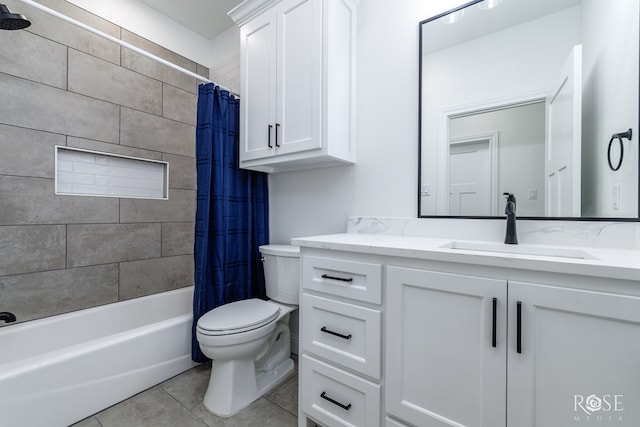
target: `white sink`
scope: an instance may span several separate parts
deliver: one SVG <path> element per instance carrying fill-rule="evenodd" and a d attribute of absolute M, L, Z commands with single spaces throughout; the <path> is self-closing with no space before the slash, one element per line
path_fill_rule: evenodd
<path fill-rule="evenodd" d="M 440 246 L 440 248 L 445 249 L 461 250 L 479 252 L 486 252 L 525 255 L 578 259 L 590 259 L 592 260 L 599 259 L 586 251 L 581 249 L 549 246 L 527 245 L 516 245 L 491 242 L 469 241 L 452 241 Z"/>

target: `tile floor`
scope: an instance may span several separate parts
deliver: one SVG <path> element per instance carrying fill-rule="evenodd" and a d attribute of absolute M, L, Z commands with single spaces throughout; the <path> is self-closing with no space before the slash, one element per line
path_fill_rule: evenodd
<path fill-rule="evenodd" d="M 73 427 L 230 427 L 242 426 L 281 427 L 297 427 L 297 412 L 298 408 L 297 395 L 298 384 L 297 375 L 297 359 L 296 364 L 296 373 L 268 395 L 260 398 L 247 408 L 234 416 L 226 418 L 218 417 L 208 412 L 202 402 L 208 381 L 211 367 L 210 363 L 198 366 L 130 398 L 73 425 Z"/>

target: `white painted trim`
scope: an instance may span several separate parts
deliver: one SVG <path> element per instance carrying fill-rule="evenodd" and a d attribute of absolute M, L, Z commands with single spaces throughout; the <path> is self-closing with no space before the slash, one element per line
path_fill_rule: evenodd
<path fill-rule="evenodd" d="M 239 26 L 246 24 L 250 20 L 281 0 L 245 0 L 226 14 Z"/>

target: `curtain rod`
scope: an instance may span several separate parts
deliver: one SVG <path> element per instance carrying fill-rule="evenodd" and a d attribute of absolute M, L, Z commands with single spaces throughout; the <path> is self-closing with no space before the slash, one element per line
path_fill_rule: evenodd
<path fill-rule="evenodd" d="M 202 82 L 209 83 L 213 83 L 222 89 L 227 91 L 232 95 L 238 98 L 241 97 L 228 88 L 218 84 L 207 78 L 177 65 L 173 63 L 135 46 L 83 23 L 76 20 L 32 0 L 20 0 L 20 1 L 74 25 L 120 45 L 153 60 L 192 77 Z"/>

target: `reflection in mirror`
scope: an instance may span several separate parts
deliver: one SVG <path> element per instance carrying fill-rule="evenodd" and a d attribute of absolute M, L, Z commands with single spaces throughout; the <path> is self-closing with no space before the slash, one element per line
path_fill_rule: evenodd
<path fill-rule="evenodd" d="M 638 130 L 639 0 L 486 0 L 472 2 L 451 12 L 422 22 L 420 28 L 420 107 L 420 161 L 419 216 L 504 217 L 504 192 L 516 195 L 518 217 L 638 219 Z M 611 136 L 633 129 L 632 139 L 615 140 L 609 150 Z M 621 167 L 615 172 L 608 164 L 617 165 L 623 154 Z"/>

